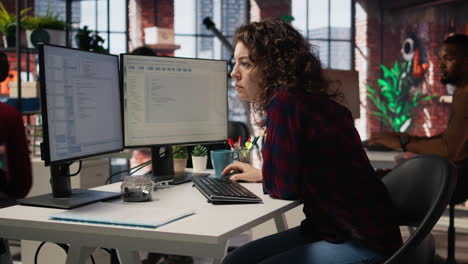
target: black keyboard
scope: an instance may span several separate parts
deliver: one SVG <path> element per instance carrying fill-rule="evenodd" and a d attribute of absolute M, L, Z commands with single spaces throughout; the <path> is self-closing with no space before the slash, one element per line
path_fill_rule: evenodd
<path fill-rule="evenodd" d="M 193 177 L 192 180 L 195 186 L 208 200 L 208 202 L 217 203 L 259 203 L 263 200 L 251 192 L 243 186 L 236 182 L 233 182 L 228 179 L 219 179 L 207 177 Z"/>

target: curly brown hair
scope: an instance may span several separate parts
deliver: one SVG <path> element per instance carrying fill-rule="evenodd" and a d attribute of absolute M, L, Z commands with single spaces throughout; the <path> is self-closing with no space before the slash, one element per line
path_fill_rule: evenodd
<path fill-rule="evenodd" d="M 254 103 L 254 111 L 261 113 L 265 113 L 268 104 L 274 96 L 274 90 L 285 89 L 289 91 L 300 90 L 333 98 L 339 97 L 339 93 L 329 93 L 329 83 L 323 74 L 322 66 L 316 51 L 302 35 L 288 23 L 280 20 L 272 19 L 266 19 L 259 22 L 253 22 L 242 26 L 237 29 L 234 35 L 234 45 L 241 41 L 249 50 L 249 58 L 255 65 L 263 76 L 260 86 L 263 88 L 258 95 Z"/>

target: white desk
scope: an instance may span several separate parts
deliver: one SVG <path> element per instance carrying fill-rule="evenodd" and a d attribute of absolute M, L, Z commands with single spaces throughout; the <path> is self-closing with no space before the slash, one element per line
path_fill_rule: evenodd
<path fill-rule="evenodd" d="M 377 169 L 391 168 L 395 167 L 395 157 L 402 154 L 402 152 L 398 151 L 369 151 L 365 150 L 371 163 L 374 168 Z"/>
<path fill-rule="evenodd" d="M 263 193 L 261 183 L 248 183 L 244 184 L 247 188 L 262 198 L 264 203 L 260 204 L 214 205 L 207 203 L 205 197 L 190 183 L 159 190 L 153 193 L 153 201 L 139 204 L 148 206 L 148 210 L 155 207 L 192 208 L 196 209 L 196 214 L 154 229 L 68 222 L 48 220 L 48 216 L 64 210 L 56 209 L 22 206 L 16 206 L 0 209 L 0 237 L 63 243 L 71 245 L 66 263 L 84 263 L 96 247 L 114 248 L 119 250 L 119 254 L 123 263 L 139 263 L 138 250 L 171 254 L 207 257 L 213 257 L 217 263 L 223 258 L 226 252 L 228 239 L 268 220 L 274 218 L 278 230 L 286 230 L 287 226 L 284 220 L 283 213 L 301 204 L 297 201 L 289 201 L 273 199 Z M 95 189 L 111 191 L 119 191 L 120 183 L 104 186 Z M 122 203 L 122 200 L 112 201 Z"/>

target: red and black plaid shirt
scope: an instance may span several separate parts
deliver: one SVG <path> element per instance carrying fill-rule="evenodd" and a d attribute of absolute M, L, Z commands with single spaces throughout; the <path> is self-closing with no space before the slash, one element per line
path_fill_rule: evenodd
<path fill-rule="evenodd" d="M 306 218 L 301 224 L 301 229 L 312 241 L 325 240 L 334 243 L 339 243 L 354 239 L 360 240 L 365 245 L 386 256 L 392 255 L 403 243 L 395 217 L 395 212 L 387 190 L 383 183 L 374 176 L 374 171 L 363 148 L 359 134 L 355 128 L 351 114 L 346 108 L 326 97 L 301 93 L 294 94 L 286 91 L 280 91 L 267 107 L 267 134 L 263 151 L 263 189 L 274 198 L 300 200 L 304 203 L 304 211 Z"/>

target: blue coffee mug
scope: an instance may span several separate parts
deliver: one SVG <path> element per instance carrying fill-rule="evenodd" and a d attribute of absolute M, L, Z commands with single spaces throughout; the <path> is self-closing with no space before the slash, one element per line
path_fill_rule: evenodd
<path fill-rule="evenodd" d="M 211 152 L 211 159 L 213 167 L 215 171 L 215 177 L 217 178 L 221 178 L 222 176 L 222 171 L 230 164 L 239 159 L 239 154 L 237 151 L 229 150 L 214 150 L 212 151 Z"/>

